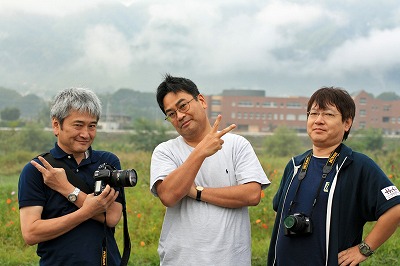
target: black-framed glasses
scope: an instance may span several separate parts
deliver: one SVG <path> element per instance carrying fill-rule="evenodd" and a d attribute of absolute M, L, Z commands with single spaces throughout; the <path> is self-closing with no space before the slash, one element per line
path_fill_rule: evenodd
<path fill-rule="evenodd" d="M 194 100 L 196 98 L 190 99 L 192 100 L 182 102 L 176 110 L 172 111 L 172 110 L 167 112 L 165 118 L 165 120 L 171 122 L 176 119 L 177 115 L 177 112 L 183 113 L 187 112 L 190 108 L 190 102 Z"/>

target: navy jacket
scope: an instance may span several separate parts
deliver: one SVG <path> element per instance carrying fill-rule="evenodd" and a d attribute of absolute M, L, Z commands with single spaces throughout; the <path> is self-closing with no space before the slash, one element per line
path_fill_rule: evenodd
<path fill-rule="evenodd" d="M 341 150 L 337 163 L 332 171 L 335 171 L 335 176 L 331 186 L 327 206 L 327 216 L 326 229 L 329 233 L 326 243 L 327 252 L 326 265 L 338 265 L 338 253 L 361 242 L 363 227 L 367 221 L 375 221 L 386 211 L 392 207 L 400 203 L 400 196 L 389 189 L 394 185 L 386 175 L 373 160 L 363 154 L 353 151 L 348 147 L 343 144 Z M 310 150 L 300 155 L 292 158 L 286 167 L 278 190 L 273 200 L 273 208 L 277 213 L 270 244 L 268 256 L 268 265 L 275 265 L 275 247 L 278 239 L 279 226 L 282 226 L 282 205 L 284 207 L 285 197 L 292 180 L 296 174 Z"/>

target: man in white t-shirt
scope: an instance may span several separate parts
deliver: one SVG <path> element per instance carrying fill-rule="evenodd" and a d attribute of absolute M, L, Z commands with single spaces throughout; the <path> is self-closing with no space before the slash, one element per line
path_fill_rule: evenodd
<path fill-rule="evenodd" d="M 267 187 L 270 183 L 250 143 L 242 136 L 228 133 L 237 126 L 233 124 L 219 131 L 220 114 L 212 127 L 207 116 L 207 103 L 195 84 L 189 79 L 171 76 L 167 74 L 157 90 L 157 101 L 167 120 L 173 125 L 180 136 L 160 144 L 155 149 L 152 156 L 150 186 L 151 191 L 167 207 L 160 238 L 158 250 L 161 265 L 251 265 L 251 232 L 248 206 L 256 206 L 260 203 L 261 190 Z"/>

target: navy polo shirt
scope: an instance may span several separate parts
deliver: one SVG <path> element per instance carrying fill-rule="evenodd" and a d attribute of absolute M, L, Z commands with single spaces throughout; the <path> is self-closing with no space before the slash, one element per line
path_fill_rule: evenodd
<path fill-rule="evenodd" d="M 108 265 L 119 265 L 121 258 L 114 236 L 114 228 L 107 227 L 104 231 L 104 224 L 92 219 L 89 219 L 63 235 L 51 240 L 39 243 L 37 249 L 37 253 L 40 258 L 40 265 L 100 265 L 102 242 L 106 233 L 107 243 Z M 50 219 L 62 216 L 73 212 L 78 209 L 74 204 L 69 202 L 65 197 L 50 188 L 44 184 L 42 174 L 28 162 L 21 172 L 18 187 L 19 208 L 30 206 L 43 206 L 42 219 Z M 61 160 L 81 178 L 90 188 L 94 188 L 94 181 L 93 174 L 102 163 L 107 163 L 113 166 L 117 169 L 121 169 L 120 162 L 117 156 L 109 152 L 89 149 L 89 156 L 78 165 L 72 155 L 67 154 L 56 145 L 50 152 L 56 160 Z M 124 205 L 123 188 L 114 188 L 121 191 L 116 200 Z M 40 163 L 38 159 L 35 160 Z"/>

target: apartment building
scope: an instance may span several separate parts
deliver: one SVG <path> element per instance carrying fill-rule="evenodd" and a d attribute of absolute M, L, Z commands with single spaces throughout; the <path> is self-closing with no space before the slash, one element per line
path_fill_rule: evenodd
<path fill-rule="evenodd" d="M 224 90 L 221 95 L 217 95 L 205 96 L 209 106 L 208 110 L 210 119 L 214 121 L 218 114 L 222 114 L 221 124 L 220 128 L 235 123 L 237 127 L 236 132 L 263 133 L 273 132 L 276 127 L 281 126 L 285 126 L 293 129 L 300 133 L 305 133 L 307 116 L 306 114 L 308 97 L 269 97 L 265 96 L 265 91 L 261 90 Z M 385 134 L 392 135 L 400 135 L 400 100 L 385 101 L 374 98 L 374 96 L 364 91 L 359 91 L 352 96 L 356 104 L 356 117 L 352 129 L 355 130 L 366 128 L 381 128 Z"/>

